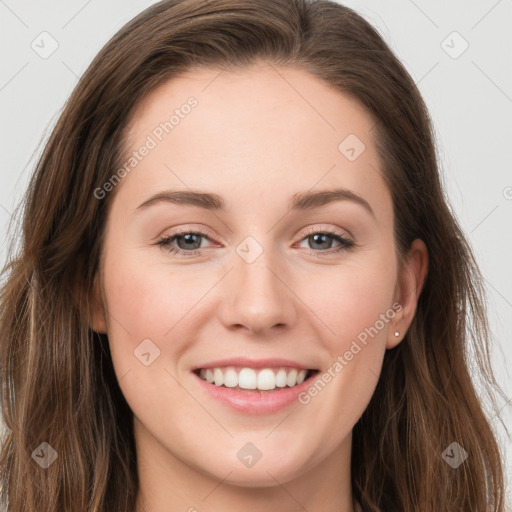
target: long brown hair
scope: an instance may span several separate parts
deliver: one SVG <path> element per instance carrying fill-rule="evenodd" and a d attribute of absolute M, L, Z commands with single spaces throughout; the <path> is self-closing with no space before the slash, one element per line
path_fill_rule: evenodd
<path fill-rule="evenodd" d="M 414 512 L 504 512 L 503 470 L 499 447 L 467 369 L 473 362 L 493 404 L 495 391 L 504 396 L 492 373 L 489 355 L 489 332 L 482 279 L 471 250 L 441 188 L 431 120 L 415 83 L 375 29 L 353 10 L 327 0 L 165 0 L 150 7 L 122 28 L 97 55 L 72 93 L 42 153 L 18 213 L 23 213 L 20 249 L 11 246 L 0 296 L 1 407 L 8 430 L 2 442 L 0 462 L 1 495 L 10 512 L 125 512 L 134 510 L 139 487 L 132 415 L 116 381 L 106 335 L 93 332 L 89 326 L 91 298 L 103 240 L 106 215 L 116 190 L 99 200 L 94 193 L 120 169 L 124 130 L 137 102 L 157 86 L 187 70 L 203 66 L 220 70 L 241 69 L 261 59 L 276 66 L 292 66 L 308 72 L 359 102 L 375 121 L 375 139 L 394 206 L 396 248 L 400 261 L 415 238 L 423 239 L 429 251 L 429 270 L 411 327 L 397 348 L 386 351 L 382 372 L 373 398 L 353 430 L 351 481 L 354 495 L 365 511 Z M 457 469 L 450 467 L 442 453 L 456 441 L 469 455 Z M 57 461 L 42 470 L 36 457 L 51 458 L 45 441 L 57 452 Z"/>

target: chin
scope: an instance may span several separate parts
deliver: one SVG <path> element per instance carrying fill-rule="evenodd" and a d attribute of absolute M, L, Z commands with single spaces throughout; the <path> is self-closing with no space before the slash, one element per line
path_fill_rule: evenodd
<path fill-rule="evenodd" d="M 259 488 L 273 487 L 278 483 L 283 484 L 296 478 L 306 470 L 302 465 L 303 461 L 291 459 L 287 450 L 283 449 L 268 457 L 263 457 L 251 467 L 246 467 L 238 461 L 219 465 L 213 469 L 213 473 L 216 479 L 223 481 L 223 483 L 235 486 L 244 487 Z"/>

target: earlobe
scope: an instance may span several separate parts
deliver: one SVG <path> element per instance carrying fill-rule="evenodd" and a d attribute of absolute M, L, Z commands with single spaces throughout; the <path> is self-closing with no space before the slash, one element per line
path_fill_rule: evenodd
<path fill-rule="evenodd" d="M 391 349 L 395 347 L 403 340 L 405 333 L 406 332 L 399 327 L 395 327 L 395 329 L 392 325 L 389 329 L 387 338 L 386 347 L 387 349 Z M 399 320 L 404 317 L 399 312 L 395 317 L 395 321 L 394 325 L 403 325 L 403 320 Z"/>
<path fill-rule="evenodd" d="M 415 315 L 418 300 L 424 284 L 428 270 L 428 251 L 424 242 L 420 239 L 416 239 L 411 245 L 410 249 L 403 264 L 397 287 L 397 291 L 398 297 L 396 301 L 401 305 L 401 309 L 395 316 L 394 321 L 388 332 L 386 348 L 391 349 L 398 345 L 403 339 Z"/>
<path fill-rule="evenodd" d="M 90 326 L 93 331 L 101 333 L 107 334 L 107 327 L 105 311 L 101 295 L 100 288 L 98 280 L 98 276 L 95 276 L 93 288 L 93 294 L 91 298 Z"/>

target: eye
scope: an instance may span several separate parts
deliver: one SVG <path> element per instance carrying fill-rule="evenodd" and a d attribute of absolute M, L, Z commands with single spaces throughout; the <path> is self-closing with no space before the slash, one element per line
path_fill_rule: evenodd
<path fill-rule="evenodd" d="M 337 253 L 341 251 L 350 249 L 356 245 L 354 241 L 339 233 L 328 230 L 321 230 L 310 229 L 306 234 L 306 235 L 300 242 L 308 241 L 308 251 L 314 253 L 323 253 L 327 252 L 328 254 Z M 333 241 L 338 242 L 339 246 L 332 249 L 331 246 Z M 313 250 L 315 247 L 321 250 Z"/>
<path fill-rule="evenodd" d="M 201 253 L 202 238 L 211 241 L 209 235 L 200 231 L 194 231 L 187 229 L 182 229 L 170 235 L 166 235 L 155 244 L 166 249 L 169 253 L 186 256 L 193 256 Z M 341 252 L 357 245 L 354 241 L 339 233 L 328 230 L 321 230 L 310 229 L 302 239 L 300 243 L 306 240 L 311 241 L 307 250 L 310 254 L 319 255 L 324 253 L 331 254 Z M 333 241 L 339 244 L 336 248 L 330 247 Z M 174 246 L 175 242 L 179 247 Z"/>
<path fill-rule="evenodd" d="M 171 253 L 179 254 L 188 256 L 194 255 L 200 252 L 201 244 L 201 239 L 204 238 L 210 240 L 208 235 L 199 231 L 179 230 L 177 235 L 176 233 L 161 238 L 156 244 L 165 248 Z M 172 245 L 174 241 L 178 241 L 178 248 Z"/>

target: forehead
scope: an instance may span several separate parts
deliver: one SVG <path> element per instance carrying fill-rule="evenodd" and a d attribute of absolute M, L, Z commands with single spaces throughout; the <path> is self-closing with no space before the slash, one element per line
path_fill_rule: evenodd
<path fill-rule="evenodd" d="M 381 215 L 389 215 L 390 197 L 381 174 L 381 167 L 374 143 L 374 120 L 359 103 L 351 97 L 334 89 L 321 80 L 300 69 L 260 64 L 243 70 L 225 71 L 203 68 L 191 70 L 164 83 L 144 98 L 136 108 L 125 131 L 124 163 L 144 145 L 152 147 L 123 181 L 123 197 L 139 204 L 150 194 L 171 188 L 207 190 L 224 196 L 229 204 L 247 205 L 247 199 L 270 197 L 277 201 L 287 201 L 292 193 L 319 188 L 343 187 L 353 190 L 367 199 Z"/>

